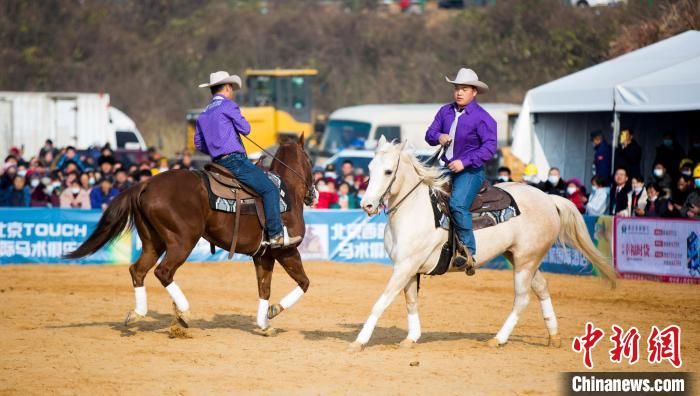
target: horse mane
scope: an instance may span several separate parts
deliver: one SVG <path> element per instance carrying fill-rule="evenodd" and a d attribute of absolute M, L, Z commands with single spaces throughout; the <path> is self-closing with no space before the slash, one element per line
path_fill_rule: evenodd
<path fill-rule="evenodd" d="M 402 150 L 401 157 L 407 160 L 412 166 L 420 178 L 428 187 L 441 193 L 446 193 L 445 187 L 450 181 L 449 176 L 439 167 L 427 165 L 410 152 Z"/>

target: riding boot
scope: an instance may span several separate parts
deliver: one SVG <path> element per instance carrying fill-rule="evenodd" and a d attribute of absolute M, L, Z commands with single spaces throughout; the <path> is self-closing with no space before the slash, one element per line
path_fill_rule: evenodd
<path fill-rule="evenodd" d="M 457 242 L 457 247 L 456 247 L 454 256 L 452 257 L 450 265 L 460 271 L 464 270 L 467 275 L 471 276 L 475 274 L 475 267 L 476 263 L 474 258 L 467 247 L 461 242 Z"/>
<path fill-rule="evenodd" d="M 286 247 L 298 245 L 304 238 L 300 236 L 295 236 L 293 237 L 288 235 L 285 227 L 282 233 L 279 234 L 270 238 L 270 247 L 273 249 L 286 248 Z"/>

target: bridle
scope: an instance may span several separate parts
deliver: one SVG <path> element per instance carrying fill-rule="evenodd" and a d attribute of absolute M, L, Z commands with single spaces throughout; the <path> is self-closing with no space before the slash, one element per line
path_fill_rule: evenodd
<path fill-rule="evenodd" d="M 416 185 L 407 193 L 391 208 L 385 207 L 385 214 L 389 216 L 396 212 L 401 204 L 423 183 L 423 179 L 420 179 Z M 387 188 L 384 193 L 380 197 L 379 202 L 383 202 L 386 195 L 390 190 L 397 177 L 398 168 L 401 161 L 400 153 L 394 173 L 393 171 L 393 177 Z M 425 164 L 432 165 L 437 161 L 444 149 L 442 145 L 428 160 Z"/>
<path fill-rule="evenodd" d="M 245 135 L 239 135 L 244 137 L 253 144 L 260 149 L 267 155 L 271 157 L 273 161 L 276 160 L 285 167 L 302 180 L 306 189 L 306 194 L 304 197 L 304 203 L 308 206 L 312 205 L 316 195 L 316 190 L 315 186 L 313 182 L 309 183 L 301 174 L 281 160 L 259 145 L 249 137 Z M 310 169 L 312 169 L 312 162 L 308 154 L 305 150 L 301 149 L 309 164 Z"/>

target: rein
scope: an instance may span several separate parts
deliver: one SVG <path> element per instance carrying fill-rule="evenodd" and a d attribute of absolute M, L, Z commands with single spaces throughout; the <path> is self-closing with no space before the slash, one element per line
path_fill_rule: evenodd
<path fill-rule="evenodd" d="M 281 164 L 301 179 L 308 191 L 307 198 L 313 195 L 315 191 L 315 187 L 313 183 L 309 186 L 306 179 L 299 173 L 294 169 L 289 166 L 284 162 L 278 158 L 262 147 L 246 135 L 239 134 L 239 136 L 242 136 L 257 147 L 274 160 L 278 161 Z M 310 160 L 304 150 L 304 153 L 311 164 Z M 306 202 L 309 199 L 305 199 Z"/>
<path fill-rule="evenodd" d="M 388 216 L 392 214 L 397 211 L 398 207 L 419 187 L 423 181 L 422 179 L 406 194 L 391 208 L 387 210 L 385 208 L 385 214 Z M 442 145 L 426 162 L 427 165 L 433 165 L 437 161 L 444 149 Z M 398 170 L 398 166 L 400 163 L 400 155 L 397 163 L 396 170 L 394 173 L 394 177 L 384 193 L 381 197 L 380 202 L 384 199 L 384 197 L 389 191 L 391 187 L 396 179 L 396 174 Z"/>

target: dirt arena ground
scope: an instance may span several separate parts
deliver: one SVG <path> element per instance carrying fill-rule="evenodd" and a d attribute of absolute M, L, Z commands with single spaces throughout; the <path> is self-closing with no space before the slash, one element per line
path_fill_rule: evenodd
<path fill-rule="evenodd" d="M 547 274 L 563 338 L 562 348 L 550 348 L 535 295 L 506 347 L 491 349 L 484 342 L 495 334 L 510 310 L 512 299 L 512 272 L 481 269 L 474 278 L 456 274 L 422 280 L 419 304 L 424 334 L 419 344 L 411 350 L 398 349 L 398 344 L 405 336 L 406 320 L 403 296 L 399 296 L 382 318 L 368 347 L 359 354 L 346 353 L 347 344 L 353 340 L 389 276 L 390 267 L 375 265 L 348 265 L 314 262 L 305 265 L 312 282 L 310 292 L 294 307 L 272 321 L 279 332 L 276 337 L 263 337 L 254 332 L 257 291 L 252 264 L 187 264 L 175 276 L 191 303 L 193 320 L 190 339 L 170 339 L 167 334 L 171 318 L 171 300 L 150 273 L 148 283 L 150 317 L 127 331 L 121 324 L 126 312 L 134 306 L 127 266 L 8 266 L 0 268 L 0 327 L 2 351 L 0 359 L 0 394 L 234 394 L 513 394 L 522 395 L 559 393 L 561 371 L 583 371 L 581 356 L 571 351 L 571 338 L 581 334 L 586 320 L 606 330 L 606 337 L 593 352 L 597 370 L 673 371 L 669 363 L 653 366 L 646 361 L 646 339 L 652 324 L 662 327 L 674 323 L 682 326 L 683 371 L 697 372 L 700 367 L 700 318 L 696 309 L 700 287 L 638 281 L 621 281 L 618 290 L 610 291 L 599 279 Z M 633 367 L 611 364 L 607 357 L 611 324 L 640 328 L 642 360 Z M 290 280 L 278 266 L 272 283 L 274 303 L 294 287 Z"/>

